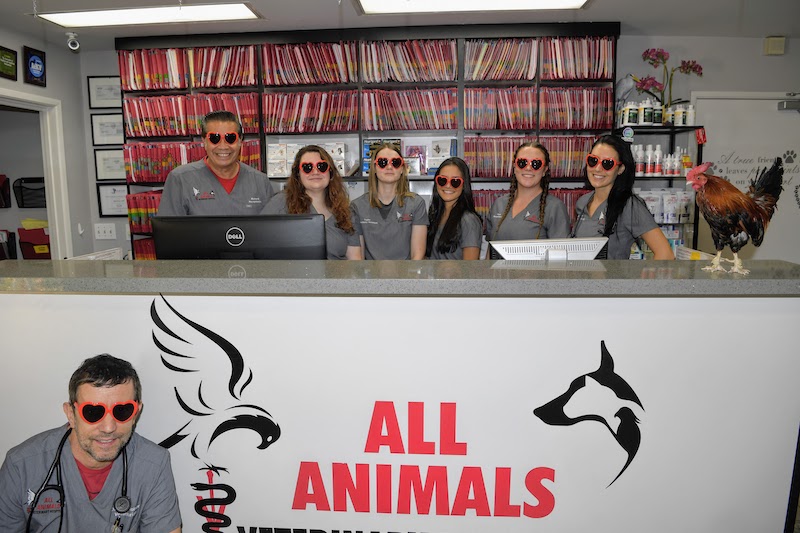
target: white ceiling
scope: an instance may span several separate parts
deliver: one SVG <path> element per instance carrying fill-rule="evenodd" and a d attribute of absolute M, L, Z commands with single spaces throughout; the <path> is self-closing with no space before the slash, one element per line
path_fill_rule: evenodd
<path fill-rule="evenodd" d="M 800 37 L 800 0 L 589 0 L 587 7 L 579 11 L 517 12 L 502 14 L 442 14 L 418 16 L 395 15 L 387 16 L 359 16 L 351 0 L 249 0 L 250 5 L 263 16 L 263 20 L 246 22 L 163 25 L 124 27 L 109 29 L 76 29 L 83 50 L 113 50 L 115 37 L 136 37 L 160 35 L 186 35 L 314 29 L 333 29 L 367 27 L 443 25 L 448 24 L 494 24 L 548 22 L 622 22 L 622 35 L 764 37 L 770 35 Z M 35 37 L 54 44 L 66 44 L 65 29 L 32 16 L 35 3 L 37 12 L 118 7 L 177 5 L 181 0 L 0 0 L 0 27 Z M 184 5 L 208 3 L 213 0 L 182 0 Z M 0 31 L 0 46 L 4 43 Z M 403 0 L 385 0 L 390 3 Z"/>

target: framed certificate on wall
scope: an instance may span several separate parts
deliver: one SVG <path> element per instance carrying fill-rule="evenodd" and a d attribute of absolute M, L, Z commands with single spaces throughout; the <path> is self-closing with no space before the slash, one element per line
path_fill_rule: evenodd
<path fill-rule="evenodd" d="M 121 113 L 113 114 L 99 114 L 91 115 L 92 135 L 92 142 L 94 146 L 111 145 L 122 145 L 124 142 L 123 122 Z"/>
<path fill-rule="evenodd" d="M 94 150 L 96 177 L 97 181 L 112 180 L 126 180 L 124 157 L 123 149 L 111 148 L 101 148 Z"/>

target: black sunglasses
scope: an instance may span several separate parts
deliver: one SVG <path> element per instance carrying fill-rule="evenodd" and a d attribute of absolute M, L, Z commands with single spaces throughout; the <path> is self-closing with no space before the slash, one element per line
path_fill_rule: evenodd
<path fill-rule="evenodd" d="M 612 158 L 601 158 L 592 154 L 587 154 L 586 160 L 588 168 L 594 168 L 600 163 L 603 169 L 607 171 L 612 170 L 616 166 L 620 165 L 621 163 Z"/>
<path fill-rule="evenodd" d="M 544 165 L 544 161 L 541 159 L 533 159 L 529 160 L 525 158 L 519 158 L 516 160 L 516 164 L 519 169 L 524 170 L 529 164 L 533 170 L 538 170 Z"/>
<path fill-rule="evenodd" d="M 441 187 L 445 187 L 449 181 L 451 188 L 458 189 L 463 184 L 463 179 L 459 177 L 450 177 L 441 175 L 437 175 L 435 179 L 437 184 Z"/>
<path fill-rule="evenodd" d="M 313 170 L 315 166 L 319 172 L 323 173 L 327 171 L 329 167 L 328 163 L 324 161 L 320 161 L 315 164 L 310 162 L 302 163 L 300 166 L 302 171 L 306 174 L 310 174 Z"/>
<path fill-rule="evenodd" d="M 390 159 L 383 157 L 376 159 L 376 164 L 382 169 L 386 168 L 389 163 Z M 392 166 L 396 169 L 400 168 L 404 164 L 404 160 L 398 157 L 396 158 L 392 158 L 391 161 Z"/>
<path fill-rule="evenodd" d="M 206 134 L 206 137 L 212 145 L 218 145 L 223 137 L 223 134 L 216 132 L 210 132 Z M 224 134 L 224 138 L 227 144 L 232 144 L 236 143 L 239 138 L 239 134 L 236 132 L 228 132 Z"/>

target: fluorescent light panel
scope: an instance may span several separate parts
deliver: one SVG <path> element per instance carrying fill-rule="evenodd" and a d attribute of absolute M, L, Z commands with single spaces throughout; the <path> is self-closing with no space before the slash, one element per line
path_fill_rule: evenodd
<path fill-rule="evenodd" d="M 580 9 L 588 0 L 432 0 L 397 0 L 393 1 L 381 0 L 357 0 L 366 15 L 378 14 L 438 13 L 457 12 L 484 12 L 507 11 L 553 10 Z"/>
<path fill-rule="evenodd" d="M 78 11 L 54 13 L 39 13 L 38 16 L 63 27 L 69 28 L 115 26 L 122 26 L 144 24 L 158 24 L 204 22 L 215 22 L 237 20 L 259 19 L 258 15 L 244 3 L 237 4 L 218 4 L 171 6 L 142 8 L 128 8 L 109 10 Z"/>

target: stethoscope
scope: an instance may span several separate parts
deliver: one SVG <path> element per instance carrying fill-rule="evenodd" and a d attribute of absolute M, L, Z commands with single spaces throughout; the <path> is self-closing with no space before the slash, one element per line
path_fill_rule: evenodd
<path fill-rule="evenodd" d="M 26 526 L 25 532 L 29 533 L 34 512 L 37 504 L 43 493 L 49 490 L 56 490 L 60 498 L 59 521 L 58 533 L 61 532 L 63 521 L 63 511 L 65 504 L 65 494 L 61 478 L 61 456 L 62 450 L 73 428 L 68 428 L 64 435 L 61 439 L 55 455 L 54 459 L 42 484 L 35 494 L 31 504 Z M 123 472 L 121 494 L 114 502 L 113 509 L 119 514 L 123 514 L 129 511 L 131 507 L 131 501 L 127 495 L 127 452 L 125 446 L 122 450 L 123 466 Z M 112 532 L 121 532 L 123 529 L 118 516 L 112 528 Z M 50 484 L 48 483 L 55 471 L 56 477 L 56 484 Z"/>

